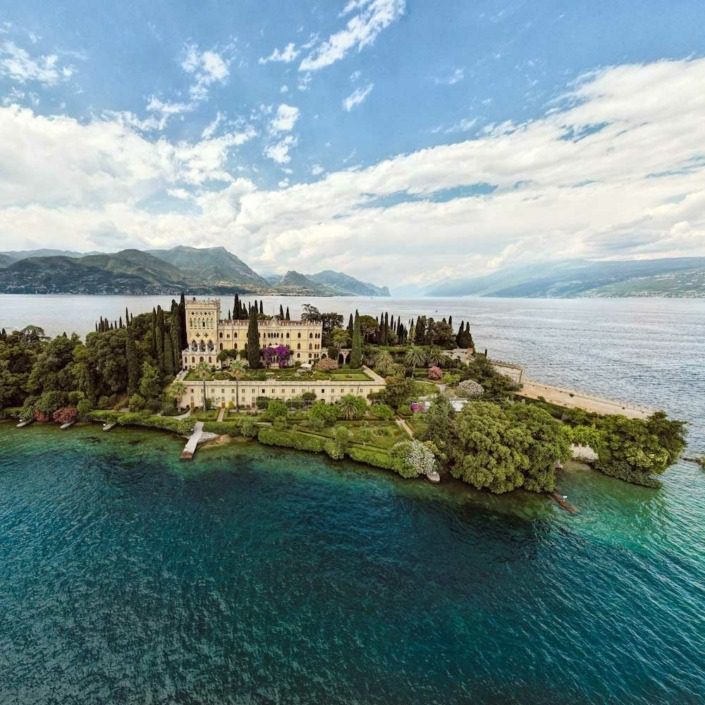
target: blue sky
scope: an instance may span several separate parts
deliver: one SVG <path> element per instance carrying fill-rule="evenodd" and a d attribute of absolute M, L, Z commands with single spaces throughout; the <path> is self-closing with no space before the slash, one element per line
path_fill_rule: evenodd
<path fill-rule="evenodd" d="M 569 257 L 636 257 L 705 254 L 705 226 L 701 199 L 705 148 L 698 122 L 703 122 L 705 5 L 701 2 L 416 2 L 412 0 L 362 0 L 314 2 L 10 2 L 0 1 L 0 128 L 0 245 L 4 250 L 45 246 L 108 251 L 130 246 L 224 245 L 262 271 L 338 269 L 394 286 L 419 286 L 440 278 L 486 272 L 509 263 Z"/>

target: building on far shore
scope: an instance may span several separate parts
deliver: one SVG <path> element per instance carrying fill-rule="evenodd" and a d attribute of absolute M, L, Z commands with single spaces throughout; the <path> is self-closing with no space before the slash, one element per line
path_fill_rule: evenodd
<path fill-rule="evenodd" d="M 188 347 L 182 351 L 182 368 L 193 369 L 203 362 L 219 369 L 222 365 L 218 358 L 218 353 L 224 350 L 244 351 L 247 342 L 248 320 L 231 320 L 220 319 L 220 299 L 197 299 L 193 297 L 185 301 L 186 330 Z M 260 348 L 286 346 L 291 350 L 291 363 L 315 363 L 322 355 L 322 324 L 318 322 L 282 320 L 277 317 L 258 321 Z"/>

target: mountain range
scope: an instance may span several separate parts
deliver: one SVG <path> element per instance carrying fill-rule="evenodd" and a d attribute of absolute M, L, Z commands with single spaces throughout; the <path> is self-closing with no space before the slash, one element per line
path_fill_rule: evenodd
<path fill-rule="evenodd" d="M 266 278 L 258 274 L 243 261 L 223 247 L 201 248 L 180 246 L 169 249 L 144 251 L 130 249 L 108 254 L 100 253 L 83 254 L 69 251 L 53 250 L 17 251 L 0 253 L 0 293 L 135 294 L 174 294 L 183 291 L 196 294 L 276 294 L 322 296 L 348 295 L 353 296 L 390 296 L 388 287 L 378 287 L 339 272 L 327 271 L 308 276 L 292 270 L 282 277 Z"/>
<path fill-rule="evenodd" d="M 422 291 L 425 296 L 444 296 L 518 297 L 541 298 L 598 297 L 639 297 L 656 296 L 685 298 L 690 297 L 705 297 L 705 258 L 694 257 L 644 260 L 598 261 L 574 260 L 507 268 L 486 276 L 461 278 L 439 282 Z"/>

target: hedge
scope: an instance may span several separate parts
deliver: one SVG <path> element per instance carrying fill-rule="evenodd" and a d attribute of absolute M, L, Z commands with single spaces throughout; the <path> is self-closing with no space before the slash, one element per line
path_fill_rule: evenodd
<path fill-rule="evenodd" d="M 232 436 L 237 436 L 241 435 L 241 419 L 233 420 L 235 419 L 221 422 L 213 421 L 208 421 L 204 423 L 204 431 L 222 435 L 226 434 Z"/>
<path fill-rule="evenodd" d="M 279 430 L 269 427 L 262 427 L 258 433 L 257 438 L 260 443 L 267 445 L 292 448 L 305 451 L 314 452 L 323 452 L 325 440 L 315 436 L 292 430 Z"/>
<path fill-rule="evenodd" d="M 355 445 L 351 445 L 347 450 L 347 454 L 352 460 L 370 465 L 376 467 L 389 470 L 395 470 L 391 455 L 387 452 L 381 449 L 372 448 Z"/>

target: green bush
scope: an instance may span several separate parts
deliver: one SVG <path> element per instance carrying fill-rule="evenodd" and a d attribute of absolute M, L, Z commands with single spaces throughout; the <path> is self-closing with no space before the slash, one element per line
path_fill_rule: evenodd
<path fill-rule="evenodd" d="M 259 428 L 260 428 L 255 419 L 251 417 L 243 417 L 240 423 L 240 431 L 243 436 L 247 438 L 254 438 L 258 436 Z"/>
<path fill-rule="evenodd" d="M 261 427 L 257 436 L 259 442 L 268 445 L 292 448 L 305 451 L 314 452 L 322 452 L 324 449 L 324 439 L 293 430 L 284 431 L 275 429 L 270 427 Z"/>
<path fill-rule="evenodd" d="M 347 452 L 348 456 L 353 460 L 358 462 L 363 463 L 376 467 L 389 470 L 394 470 L 394 464 L 389 453 L 381 449 L 374 449 L 363 447 L 356 445 L 351 445 Z"/>
<path fill-rule="evenodd" d="M 216 433 L 222 435 L 229 435 L 233 437 L 241 435 L 242 431 L 242 422 L 239 419 L 235 420 L 230 420 L 221 422 L 213 421 L 204 422 L 204 430 L 207 432 Z"/>

